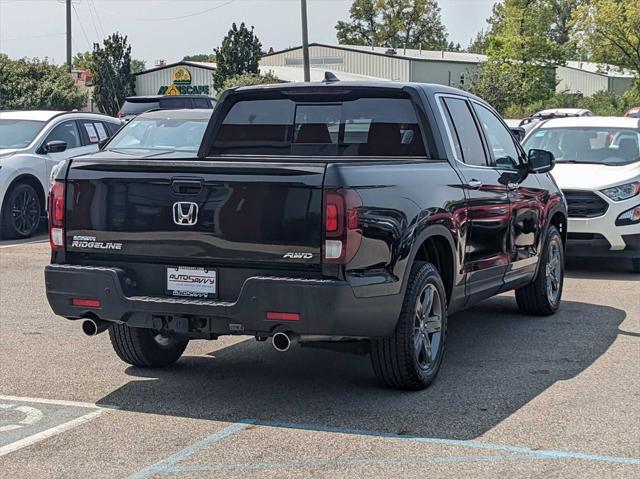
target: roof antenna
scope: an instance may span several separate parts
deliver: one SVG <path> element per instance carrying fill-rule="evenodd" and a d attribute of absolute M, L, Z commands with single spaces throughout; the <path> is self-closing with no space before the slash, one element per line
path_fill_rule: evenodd
<path fill-rule="evenodd" d="M 331 83 L 340 81 L 338 77 L 335 76 L 332 72 L 326 71 L 324 75 L 324 77 L 323 82 L 327 83 Z"/>

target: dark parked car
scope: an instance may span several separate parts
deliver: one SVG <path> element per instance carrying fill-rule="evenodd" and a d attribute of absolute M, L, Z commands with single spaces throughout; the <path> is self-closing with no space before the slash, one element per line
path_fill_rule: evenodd
<path fill-rule="evenodd" d="M 155 109 L 171 110 L 176 109 L 214 109 L 216 102 L 214 99 L 205 95 L 152 95 L 150 96 L 135 96 L 127 97 L 118 113 L 118 117 L 126 121 L 130 120 L 141 113 Z"/>
<path fill-rule="evenodd" d="M 370 351 L 375 374 L 388 386 L 405 389 L 422 389 L 434 380 L 443 358 L 449 315 L 499 293 L 514 289 L 521 312 L 548 316 L 559 308 L 562 293 L 567 216 L 564 198 L 548 173 L 554 165 L 551 153 L 541 150 L 524 151 L 497 113 L 481 99 L 452 88 L 427 84 L 328 82 L 241 88 L 225 92 L 215 110 L 197 154 L 155 151 L 129 158 L 106 151 L 66 163 L 53 186 L 50 207 L 51 264 L 45 270 L 47 297 L 55 313 L 72 320 L 83 319 L 83 331 L 90 336 L 108 329 L 115 352 L 126 362 L 141 367 L 161 367 L 177 361 L 190 340 L 236 334 L 271 340 L 274 348 L 285 352 L 292 343 Z"/>

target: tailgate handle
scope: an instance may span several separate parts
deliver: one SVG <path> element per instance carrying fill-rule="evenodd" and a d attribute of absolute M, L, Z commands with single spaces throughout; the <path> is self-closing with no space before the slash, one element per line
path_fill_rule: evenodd
<path fill-rule="evenodd" d="M 179 194 L 188 195 L 192 195 L 199 194 L 202 189 L 204 181 L 201 179 L 194 178 L 196 179 L 172 179 L 172 188 L 175 193 Z"/>

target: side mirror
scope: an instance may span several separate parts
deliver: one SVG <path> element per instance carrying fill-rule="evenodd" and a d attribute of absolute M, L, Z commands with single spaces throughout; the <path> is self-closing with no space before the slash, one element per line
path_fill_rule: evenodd
<path fill-rule="evenodd" d="M 524 128 L 520 126 L 516 126 L 518 127 L 510 127 L 511 132 L 513 135 L 518 141 L 518 142 L 522 142 L 522 141 L 526 135 L 526 132 Z"/>
<path fill-rule="evenodd" d="M 528 172 L 533 174 L 540 173 L 545 173 L 551 171 L 555 165 L 555 160 L 554 155 L 550 151 L 539 149 L 530 149 L 528 152 Z"/>
<path fill-rule="evenodd" d="M 55 153 L 64 152 L 67 148 L 67 144 L 65 141 L 57 140 L 52 140 L 45 144 L 43 149 L 44 153 Z"/>

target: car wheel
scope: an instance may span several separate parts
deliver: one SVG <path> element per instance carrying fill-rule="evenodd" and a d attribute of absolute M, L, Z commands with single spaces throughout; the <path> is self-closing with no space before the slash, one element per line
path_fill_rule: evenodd
<path fill-rule="evenodd" d="M 633 258 L 632 261 L 632 269 L 633 273 L 640 274 L 640 258 Z"/>
<path fill-rule="evenodd" d="M 109 329 L 109 334 L 112 346 L 119 358 L 125 362 L 134 366 L 155 368 L 170 365 L 180 358 L 187 346 L 189 339 L 180 339 L 155 332 L 151 329 L 132 328 L 124 324 L 114 324 Z"/>
<path fill-rule="evenodd" d="M 537 274 L 533 281 L 524 287 L 515 290 L 517 304 L 521 312 L 525 314 L 542 316 L 554 314 L 560 306 L 563 287 L 564 275 L 564 250 L 562 240 L 558 231 L 554 226 L 550 225 L 547 232 L 544 249 L 541 256 Z"/>
<path fill-rule="evenodd" d="M 40 217 L 42 209 L 40 199 L 35 189 L 29 183 L 19 183 L 13 187 L 7 194 L 3 203 L 2 214 L 2 223 L 1 228 L 3 237 L 7 239 L 17 239 L 30 237 L 36 232 L 40 223 Z"/>
<path fill-rule="evenodd" d="M 390 336 L 382 339 L 372 340 L 371 357 L 374 371 L 379 380 L 389 387 L 407 390 L 419 390 L 428 386 L 435 378 L 439 370 L 444 353 L 447 327 L 447 307 L 445 290 L 440 276 L 436 268 L 431 263 L 417 263 L 412 268 L 401 312 L 394 333 Z"/>

